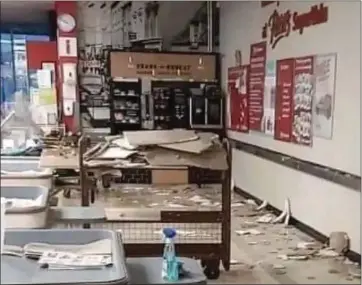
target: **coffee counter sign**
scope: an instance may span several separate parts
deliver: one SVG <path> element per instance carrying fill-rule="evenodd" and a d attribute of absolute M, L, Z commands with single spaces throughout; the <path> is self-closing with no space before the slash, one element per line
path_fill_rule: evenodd
<path fill-rule="evenodd" d="M 299 32 L 300 35 L 302 35 L 305 29 L 313 26 L 325 23 L 328 21 L 328 8 L 322 3 L 319 5 L 315 5 L 311 7 L 310 11 L 304 13 L 300 13 L 296 12 L 293 13 L 289 10 L 283 13 L 281 13 L 276 10 L 272 13 L 268 20 L 263 27 L 262 32 L 262 38 L 265 39 L 269 38 L 269 43 L 273 49 L 274 49 L 279 41 L 284 38 L 289 36 L 292 31 Z"/>
<path fill-rule="evenodd" d="M 112 51 L 110 54 L 110 71 L 112 77 L 138 78 L 145 77 L 150 77 L 154 79 L 176 79 L 202 81 L 214 81 L 216 78 L 216 55 L 212 54 L 208 55 L 204 54 L 188 54 L 156 53 L 128 52 L 124 52 Z"/>

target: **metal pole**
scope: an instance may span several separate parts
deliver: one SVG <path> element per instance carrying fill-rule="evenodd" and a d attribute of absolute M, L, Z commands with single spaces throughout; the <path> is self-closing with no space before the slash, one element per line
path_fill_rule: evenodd
<path fill-rule="evenodd" d="M 213 52 L 214 43 L 213 40 L 213 5 L 212 1 L 207 1 L 207 27 L 208 31 L 207 36 L 207 44 L 208 52 Z"/>

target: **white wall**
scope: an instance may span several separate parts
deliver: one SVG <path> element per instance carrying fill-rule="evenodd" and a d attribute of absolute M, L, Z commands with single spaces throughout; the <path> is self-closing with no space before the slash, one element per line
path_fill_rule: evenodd
<path fill-rule="evenodd" d="M 335 52 L 337 53 L 337 66 L 333 138 L 329 140 L 314 138 L 312 148 L 272 140 L 273 138 L 256 133 L 246 134 L 228 132 L 231 138 L 255 145 L 270 149 L 306 160 L 355 174 L 360 175 L 360 63 L 360 16 L 361 10 L 359 2 L 327 2 L 323 5 L 329 6 L 329 19 L 327 23 L 305 29 L 303 36 L 296 32 L 291 32 L 290 36 L 281 40 L 273 51 L 268 44 L 267 59 L 277 59 Z M 262 199 L 266 199 L 276 207 L 282 208 L 284 199 L 290 197 L 292 204 L 293 216 L 327 235 L 332 231 L 341 230 L 347 231 L 352 240 L 352 249 L 360 253 L 360 193 L 290 169 L 239 151 L 235 150 L 233 160 L 233 175 L 237 186 Z M 232 2 L 220 2 L 221 23 L 220 32 L 220 51 L 222 55 L 222 72 L 224 88 L 226 84 L 227 68 L 233 65 L 235 49 L 241 49 L 244 63 L 249 63 L 250 45 L 261 41 L 261 29 L 275 8 L 282 12 L 288 10 L 307 13 L 311 6 L 321 2 L 299 1 L 280 2 L 279 6 L 271 5 L 261 9 L 259 1 L 251 2 Z"/>

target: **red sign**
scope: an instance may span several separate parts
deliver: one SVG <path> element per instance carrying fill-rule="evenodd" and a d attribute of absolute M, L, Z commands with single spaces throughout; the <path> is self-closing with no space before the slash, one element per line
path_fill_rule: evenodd
<path fill-rule="evenodd" d="M 262 127 L 264 92 L 265 71 L 266 59 L 266 42 L 263 42 L 251 45 L 250 56 L 249 81 L 249 126 L 251 130 L 261 131 Z"/>
<path fill-rule="evenodd" d="M 230 129 L 237 131 L 248 132 L 249 128 L 248 100 L 248 66 L 238 66 L 236 67 L 232 67 L 228 69 L 228 86 L 230 102 Z"/>
<path fill-rule="evenodd" d="M 276 10 L 273 11 L 268 20 L 263 27 L 262 32 L 262 38 L 265 39 L 269 37 L 269 42 L 273 50 L 277 44 L 281 39 L 289 36 L 291 31 L 299 31 L 299 34 L 303 34 L 304 29 L 312 26 L 322 24 L 328 22 L 328 8 L 322 3 L 319 5 L 313 5 L 308 12 L 302 13 L 295 12 L 293 13 L 289 10 L 283 12 L 279 12 Z"/>
<path fill-rule="evenodd" d="M 289 142 L 291 141 L 292 132 L 293 110 L 293 102 L 294 80 L 294 59 L 284 59 L 277 61 L 276 73 L 277 81 L 276 91 L 275 116 L 275 127 L 274 138 L 278 140 Z"/>
<path fill-rule="evenodd" d="M 312 143 L 312 102 L 314 94 L 315 87 L 314 72 L 314 56 L 307 56 L 305 57 L 296 58 L 294 65 L 295 69 L 294 74 L 294 84 L 295 90 L 294 94 L 293 103 L 294 108 L 293 113 L 294 114 L 293 118 L 292 141 L 296 143 L 310 146 Z"/>

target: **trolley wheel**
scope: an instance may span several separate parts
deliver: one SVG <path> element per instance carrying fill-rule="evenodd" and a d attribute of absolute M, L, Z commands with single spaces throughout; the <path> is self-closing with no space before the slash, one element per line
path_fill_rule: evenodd
<path fill-rule="evenodd" d="M 71 198 L 71 190 L 67 189 L 68 190 L 64 190 L 63 193 L 63 197 L 68 199 Z"/>
<path fill-rule="evenodd" d="M 224 271 L 229 271 L 230 269 L 230 261 L 224 260 L 222 262 L 223 268 L 226 270 Z"/>
<path fill-rule="evenodd" d="M 204 271 L 205 276 L 210 280 L 215 280 L 219 278 L 220 274 L 220 261 L 218 260 L 207 260 L 209 261 L 204 261 L 205 266 Z"/>

